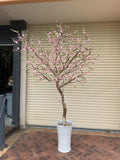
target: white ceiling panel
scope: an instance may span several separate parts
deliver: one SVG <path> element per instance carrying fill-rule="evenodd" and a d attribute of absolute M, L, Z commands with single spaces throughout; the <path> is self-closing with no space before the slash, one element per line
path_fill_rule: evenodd
<path fill-rule="evenodd" d="M 119 21 L 120 19 L 120 0 L 69 0 L 71 1 L 55 2 L 33 3 L 25 4 L 18 4 L 4 5 L 0 6 L 0 25 L 9 24 L 11 19 L 12 20 L 24 20 L 29 24 L 40 24 L 51 23 L 62 22 L 66 23 L 81 22 L 85 22 L 114 21 Z"/>

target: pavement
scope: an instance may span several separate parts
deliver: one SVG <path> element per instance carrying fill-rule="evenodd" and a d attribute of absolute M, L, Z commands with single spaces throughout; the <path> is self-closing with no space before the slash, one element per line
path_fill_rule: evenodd
<path fill-rule="evenodd" d="M 111 133 L 93 132 L 73 131 L 72 134 L 72 148 L 71 152 L 67 153 L 60 153 L 57 149 L 57 131 L 54 129 L 40 129 L 30 128 L 32 129 L 19 130 L 7 138 L 6 143 L 9 146 L 3 150 L 0 154 L 0 160 L 120 160 L 120 133 Z"/>

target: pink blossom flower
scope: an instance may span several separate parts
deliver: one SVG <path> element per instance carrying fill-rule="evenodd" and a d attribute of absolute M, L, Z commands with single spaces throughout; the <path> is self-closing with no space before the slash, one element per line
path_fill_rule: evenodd
<path fill-rule="evenodd" d="M 49 32 L 49 35 L 53 34 L 51 33 L 53 32 Z"/>
<path fill-rule="evenodd" d="M 85 29 L 83 29 L 83 34 L 86 34 Z"/>
<path fill-rule="evenodd" d="M 87 37 L 89 37 L 89 33 L 88 32 Z"/>
<path fill-rule="evenodd" d="M 62 34 L 62 26 L 59 30 Z"/>
<path fill-rule="evenodd" d="M 39 39 L 38 42 L 39 46 L 41 43 L 41 41 Z"/>
<path fill-rule="evenodd" d="M 53 43 L 54 46 L 56 46 L 56 43 Z"/>
<path fill-rule="evenodd" d="M 87 49 L 81 49 L 81 53 L 84 53 L 86 50 Z"/>
<path fill-rule="evenodd" d="M 53 37 L 53 41 L 55 42 L 55 37 Z"/>
<path fill-rule="evenodd" d="M 85 40 L 81 43 L 83 46 L 86 42 L 86 40 Z"/>
<path fill-rule="evenodd" d="M 51 39 L 49 39 L 49 43 L 51 43 Z"/>
<path fill-rule="evenodd" d="M 25 51 L 25 47 L 21 50 L 24 52 Z"/>
<path fill-rule="evenodd" d="M 61 36 L 61 33 L 57 34 L 60 36 Z"/>
<path fill-rule="evenodd" d="M 29 64 L 30 63 L 27 59 L 26 63 Z"/>
<path fill-rule="evenodd" d="M 88 60 L 90 60 L 90 56 L 89 56 L 85 58 Z"/>
<path fill-rule="evenodd" d="M 40 64 L 42 64 L 42 61 L 39 61 Z"/>
<path fill-rule="evenodd" d="M 55 49 L 52 45 L 52 50 L 55 51 Z"/>
<path fill-rule="evenodd" d="M 47 33 L 48 38 L 49 37 L 49 33 Z"/>
<path fill-rule="evenodd" d="M 41 56 L 42 55 L 45 53 L 41 52 Z"/>
<path fill-rule="evenodd" d="M 33 52 L 36 52 L 36 48 L 32 49 L 35 51 Z"/>
<path fill-rule="evenodd" d="M 21 40 L 22 40 L 22 37 L 21 36 L 17 37 Z"/>
<path fill-rule="evenodd" d="M 22 37 L 24 37 L 26 35 L 22 33 Z"/>
<path fill-rule="evenodd" d="M 45 69 L 44 71 L 43 69 L 43 73 L 46 73 Z"/>
<path fill-rule="evenodd" d="M 12 30 L 13 32 L 18 33 L 18 31 L 14 30 Z"/>
<path fill-rule="evenodd" d="M 30 68 L 30 71 L 33 71 L 33 68 Z"/>
<path fill-rule="evenodd" d="M 18 41 L 14 40 L 15 43 L 18 44 Z"/>
<path fill-rule="evenodd" d="M 80 43 L 80 38 L 77 38 L 77 42 Z"/>

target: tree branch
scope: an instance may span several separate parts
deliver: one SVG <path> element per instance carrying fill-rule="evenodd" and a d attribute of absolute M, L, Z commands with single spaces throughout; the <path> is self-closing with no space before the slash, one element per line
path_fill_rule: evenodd
<path fill-rule="evenodd" d="M 42 73 L 35 67 L 33 66 L 35 65 L 31 64 L 32 68 L 38 72 L 38 73 L 42 75 L 44 79 L 48 80 L 50 82 L 52 81 L 49 79 Z"/>
<path fill-rule="evenodd" d="M 31 48 L 33 52 L 37 57 L 38 59 L 42 61 L 42 63 L 48 67 L 49 66 L 50 66 L 50 70 L 56 78 L 56 75 L 54 71 L 52 70 L 50 65 L 45 63 L 43 59 L 32 49 L 34 48 Z"/>
<path fill-rule="evenodd" d="M 71 79 L 70 79 L 66 82 L 59 87 L 61 88 L 65 86 L 73 81 L 79 77 L 81 77 L 81 74 L 77 76 Z"/>

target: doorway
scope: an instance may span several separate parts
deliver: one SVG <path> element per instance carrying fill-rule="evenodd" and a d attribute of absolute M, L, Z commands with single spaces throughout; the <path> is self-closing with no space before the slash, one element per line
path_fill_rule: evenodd
<path fill-rule="evenodd" d="M 6 134 L 14 128 L 14 126 L 12 122 L 13 109 L 12 105 L 13 107 L 13 46 L 0 46 L 0 94 L 4 94 L 5 96 L 5 132 Z"/>

